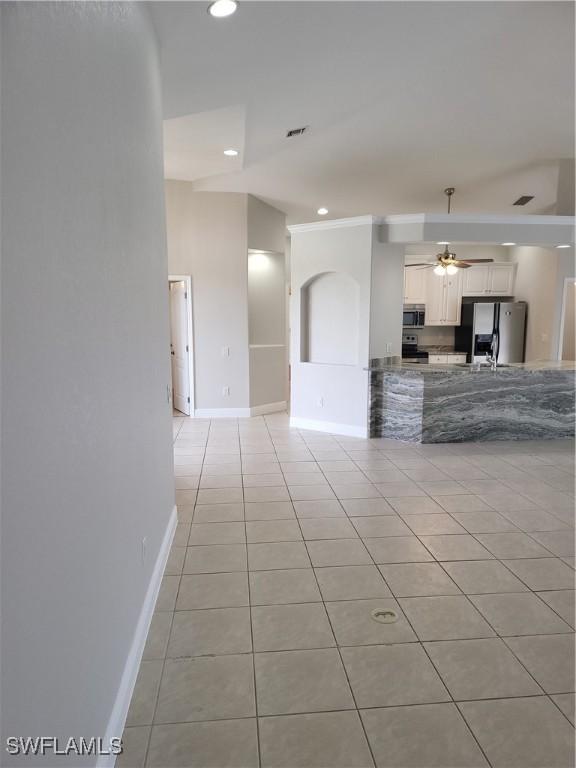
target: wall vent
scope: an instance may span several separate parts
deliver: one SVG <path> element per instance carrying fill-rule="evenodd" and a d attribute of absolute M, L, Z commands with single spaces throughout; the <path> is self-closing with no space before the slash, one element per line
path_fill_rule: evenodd
<path fill-rule="evenodd" d="M 528 195 L 523 195 L 518 198 L 513 204 L 515 206 L 523 206 L 525 205 L 529 202 L 534 199 L 534 196 Z"/>
<path fill-rule="evenodd" d="M 304 126 L 299 128 L 288 130 L 286 134 L 286 138 L 290 138 L 295 136 L 299 136 L 303 134 L 307 131 L 308 127 L 309 126 Z"/>

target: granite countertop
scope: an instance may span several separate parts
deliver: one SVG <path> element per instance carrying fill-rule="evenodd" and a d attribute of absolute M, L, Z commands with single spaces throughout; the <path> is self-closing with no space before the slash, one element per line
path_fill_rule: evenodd
<path fill-rule="evenodd" d="M 408 363 L 403 361 L 401 357 L 372 359 L 369 366 L 364 370 L 373 371 L 392 371 L 418 373 L 424 375 L 444 374 L 448 373 L 459 374 L 474 374 L 478 372 L 490 372 L 497 375 L 522 371 L 542 371 L 546 372 L 567 371 L 576 371 L 576 363 L 571 361 L 533 361 L 525 363 L 519 363 L 499 365 L 495 371 L 491 371 L 487 364 L 481 364 L 479 369 L 470 364 L 442 364 Z"/>
<path fill-rule="evenodd" d="M 465 354 L 466 353 L 455 351 L 452 346 L 432 345 L 418 345 L 418 351 L 424 351 L 430 354 L 457 355 Z"/>

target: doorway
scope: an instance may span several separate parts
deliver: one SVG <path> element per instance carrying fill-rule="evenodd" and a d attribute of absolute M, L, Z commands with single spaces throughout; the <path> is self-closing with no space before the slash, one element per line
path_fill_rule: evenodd
<path fill-rule="evenodd" d="M 575 310 L 576 288 L 576 280 L 573 278 L 565 278 L 560 334 L 559 355 L 559 359 L 563 361 L 576 361 L 576 339 L 575 330 L 576 321 Z"/>
<path fill-rule="evenodd" d="M 190 276 L 173 275 L 169 277 L 170 333 L 170 342 L 172 385 L 172 400 L 174 409 L 189 416 L 194 414 L 194 390 L 192 304 L 191 281 Z"/>

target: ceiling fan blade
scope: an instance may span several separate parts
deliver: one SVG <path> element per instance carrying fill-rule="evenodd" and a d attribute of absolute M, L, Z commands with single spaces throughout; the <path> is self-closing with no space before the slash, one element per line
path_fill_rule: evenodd
<path fill-rule="evenodd" d="M 490 258 L 488 259 L 467 259 L 461 260 L 464 262 L 469 264 L 478 263 L 490 263 L 494 261 L 495 260 Z"/>
<path fill-rule="evenodd" d="M 460 269 L 470 268 L 472 265 L 465 262 L 459 261 L 454 262 L 454 266 Z"/>
<path fill-rule="evenodd" d="M 435 264 L 429 263 L 417 263 L 415 264 L 407 264 L 404 266 L 408 268 L 411 267 L 431 267 L 435 266 Z"/>

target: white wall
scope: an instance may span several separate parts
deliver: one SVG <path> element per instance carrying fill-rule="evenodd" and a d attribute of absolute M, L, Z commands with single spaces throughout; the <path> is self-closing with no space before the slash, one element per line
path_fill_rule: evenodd
<path fill-rule="evenodd" d="M 250 404 L 251 408 L 269 405 L 284 409 L 288 398 L 288 375 L 287 320 L 286 310 L 287 304 L 286 268 L 284 255 L 286 240 L 286 218 L 285 214 L 252 195 L 247 195 L 247 232 L 248 248 L 267 252 L 268 268 L 263 270 L 250 269 L 251 260 L 249 254 L 248 289 L 248 307 L 250 322 Z M 255 255 L 252 261 L 256 264 L 260 258 Z"/>
<path fill-rule="evenodd" d="M 284 213 L 252 195 L 247 195 L 247 206 L 248 228 L 247 237 L 249 249 L 269 251 L 284 253 L 286 236 L 286 217 Z"/>
<path fill-rule="evenodd" d="M 194 334 L 195 409 L 214 409 L 245 408 L 249 407 L 249 367 L 247 241 L 247 196 L 239 193 L 195 192 L 190 182 L 166 181 L 166 196 L 169 273 L 192 275 L 192 287 Z M 223 394 L 224 387 L 229 387 L 230 395 Z M 225 347 L 229 348 L 229 355 L 222 355 Z"/>
<path fill-rule="evenodd" d="M 191 275 L 194 327 L 195 410 L 201 415 L 224 415 L 229 411 L 238 415 L 248 415 L 250 407 L 285 401 L 287 385 L 286 348 L 279 349 L 268 345 L 285 344 L 285 283 L 283 261 L 285 237 L 285 215 L 262 201 L 242 193 L 198 192 L 189 181 L 166 181 L 166 197 L 169 273 Z M 267 269 L 259 276 L 248 271 L 248 249 L 270 251 Z M 222 354 L 227 347 L 229 354 Z"/>
<path fill-rule="evenodd" d="M 558 282 L 558 251 L 555 249 L 527 246 L 511 248 L 513 258 L 518 264 L 514 296 L 518 301 L 526 301 L 528 305 L 527 316 L 525 361 L 557 359 L 557 336 L 559 324 L 560 301 L 557 288 Z"/>
<path fill-rule="evenodd" d="M 360 296 L 360 287 L 354 278 L 344 272 L 325 272 L 314 276 L 301 290 L 301 346 L 300 361 L 319 364 L 357 365 L 359 348 Z"/>
<path fill-rule="evenodd" d="M 375 228 L 373 241 L 371 285 L 370 359 L 401 354 L 404 267 L 404 246 L 381 243 L 377 240 L 377 228 Z"/>
<path fill-rule="evenodd" d="M 563 320 L 563 324 L 562 343 L 560 357 L 563 360 L 567 360 L 572 361 L 576 360 L 576 350 L 575 325 L 576 321 L 575 308 L 576 284 L 571 280 L 565 285 L 565 304 Z"/>
<path fill-rule="evenodd" d="M 557 251 L 557 272 L 554 304 L 555 312 L 553 331 L 552 350 L 558 353 L 559 349 L 562 303 L 563 299 L 565 282 L 567 278 L 576 279 L 576 268 L 574 248 L 567 249 L 561 249 Z"/>
<path fill-rule="evenodd" d="M 286 324 L 286 283 L 284 255 L 280 253 L 248 252 L 248 302 L 250 357 L 250 406 L 255 407 L 275 403 L 285 403 L 287 399 Z"/>
<path fill-rule="evenodd" d="M 494 261 L 501 262 L 511 261 L 512 257 L 510 248 L 497 245 L 486 244 L 476 245 L 456 243 L 450 246 L 450 250 L 456 252 L 458 258 L 492 258 Z M 411 256 L 428 255 L 432 261 L 434 256 L 443 250 L 445 246 L 440 246 L 435 243 L 410 243 L 405 246 L 407 263 L 412 261 Z"/>
<path fill-rule="evenodd" d="M 248 253 L 248 300 L 249 334 L 250 344 L 261 345 L 283 344 L 285 331 L 285 275 L 284 254 L 275 253 Z"/>
<path fill-rule="evenodd" d="M 301 231 L 292 229 L 291 246 L 291 372 L 291 423 L 304 427 L 308 426 L 337 432 L 362 435 L 366 433 L 367 421 L 367 372 L 363 369 L 368 365 L 369 353 L 370 304 L 371 269 L 373 236 L 371 220 L 362 217 L 355 225 L 333 228 L 323 228 Z M 335 272 L 345 274 L 358 285 L 359 302 L 356 365 L 301 362 L 302 316 L 302 287 L 318 275 Z"/>
<path fill-rule="evenodd" d="M 135 3 L 2 3 L 2 44 L 2 441 L 2 724 L 5 735 L 104 736 L 154 567 L 173 507 L 170 407 L 166 400 L 170 377 L 162 175 L 161 99 L 155 39 L 142 5 Z M 41 765 L 78 766 L 84 760 L 44 757 Z M 147 537 L 147 558 L 142 562 L 142 538 Z"/>

